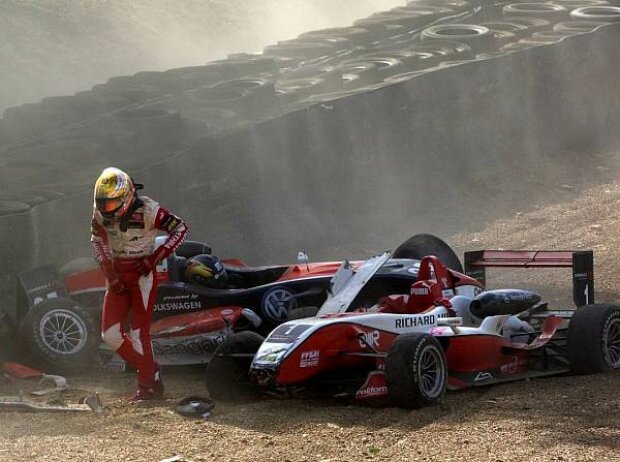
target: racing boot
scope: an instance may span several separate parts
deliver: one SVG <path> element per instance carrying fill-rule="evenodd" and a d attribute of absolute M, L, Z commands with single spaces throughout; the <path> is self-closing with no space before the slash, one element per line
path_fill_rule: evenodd
<path fill-rule="evenodd" d="M 164 386 L 161 377 L 161 369 L 159 365 L 157 365 L 157 369 L 154 373 L 152 382 L 147 385 L 139 383 L 138 385 L 138 389 L 134 395 L 128 399 L 131 402 L 137 402 L 149 400 L 160 400 L 164 398 Z"/>

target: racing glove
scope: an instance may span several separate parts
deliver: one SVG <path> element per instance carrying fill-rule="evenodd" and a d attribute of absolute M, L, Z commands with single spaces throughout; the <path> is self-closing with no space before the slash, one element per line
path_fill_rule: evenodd
<path fill-rule="evenodd" d="M 115 277 L 111 279 L 108 279 L 108 284 L 109 290 L 113 292 L 120 293 L 126 292 L 127 289 L 123 283 L 118 277 Z"/>
<path fill-rule="evenodd" d="M 147 275 L 153 271 L 158 263 L 163 258 L 165 250 L 163 247 L 158 247 L 152 255 L 140 258 L 141 259 L 136 260 L 135 265 L 137 272 L 143 275 Z"/>
<path fill-rule="evenodd" d="M 114 292 L 121 293 L 126 291 L 126 288 L 118 276 L 114 268 L 113 262 L 110 260 L 105 260 L 100 265 L 106 279 L 109 289 Z"/>

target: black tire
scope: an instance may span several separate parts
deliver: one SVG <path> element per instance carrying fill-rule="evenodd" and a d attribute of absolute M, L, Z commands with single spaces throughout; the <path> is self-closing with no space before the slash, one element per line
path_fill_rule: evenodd
<path fill-rule="evenodd" d="M 311 317 L 315 317 L 319 310 L 319 307 L 311 306 L 304 306 L 297 308 L 291 309 L 288 314 L 288 320 L 294 320 L 306 318 Z"/>
<path fill-rule="evenodd" d="M 572 373 L 577 374 L 588 374 L 604 372 L 620 369 L 620 307 L 616 305 L 604 304 L 592 304 L 578 309 L 571 318 L 568 330 L 568 357 Z"/>
<path fill-rule="evenodd" d="M 420 37 L 423 42 L 438 40 L 456 40 L 468 44 L 476 51 L 484 51 L 493 47 L 495 39 L 490 29 L 484 26 L 469 24 L 441 24 L 426 28 L 421 32 Z"/>
<path fill-rule="evenodd" d="M 587 6 L 585 7 L 577 8 L 570 13 L 571 18 L 576 20 L 597 21 L 608 23 L 620 22 L 620 7 L 610 6 Z"/>
<path fill-rule="evenodd" d="M 436 255 L 446 267 L 459 272 L 463 272 L 463 267 L 457 255 L 448 244 L 436 236 L 428 234 L 416 234 L 404 242 L 396 248 L 393 254 L 393 258 L 420 259 L 427 255 Z"/>
<path fill-rule="evenodd" d="M 177 248 L 175 252 L 177 256 L 181 257 L 190 258 L 197 255 L 202 254 L 212 254 L 212 248 L 206 244 L 200 242 L 194 241 L 185 241 Z"/>
<path fill-rule="evenodd" d="M 439 403 L 444 395 L 448 378 L 448 370 L 444 352 L 440 344 L 433 336 L 422 333 L 412 333 L 399 336 L 392 345 L 386 358 L 386 376 L 389 400 L 396 406 L 406 408 L 418 408 Z"/>
<path fill-rule="evenodd" d="M 77 373 L 87 371 L 97 362 L 92 360 L 96 357 L 101 338 L 99 334 L 98 324 L 93 318 L 92 314 L 69 299 L 60 298 L 46 300 L 34 306 L 21 321 L 19 329 L 19 341 L 21 346 L 35 366 L 40 366 L 46 373 Z"/>
<path fill-rule="evenodd" d="M 554 25 L 554 31 L 565 33 L 586 33 L 591 32 L 606 24 L 599 21 L 583 21 L 575 20 L 573 21 L 569 21 L 558 23 Z"/>
<path fill-rule="evenodd" d="M 531 16 L 543 18 L 555 22 L 567 20 L 569 12 L 564 6 L 551 3 L 515 3 L 507 5 L 502 8 L 502 12 L 504 16 L 510 18 L 514 16 Z"/>
<path fill-rule="evenodd" d="M 259 396 L 260 389 L 249 381 L 248 374 L 252 359 L 251 357 L 237 357 L 225 356 L 232 354 L 255 354 L 264 340 L 262 336 L 253 331 L 244 331 L 230 335 L 216 350 L 207 368 L 206 375 L 206 385 L 211 397 L 216 401 L 239 402 L 249 401 Z"/>
<path fill-rule="evenodd" d="M 551 29 L 551 21 L 538 17 L 529 16 L 525 17 L 515 16 L 506 19 L 506 21 L 520 25 L 522 25 L 526 27 L 530 34 L 538 31 L 547 30 Z"/>
<path fill-rule="evenodd" d="M 532 33 L 528 31 L 528 27 L 525 25 L 512 22 L 508 21 L 492 21 L 479 24 L 488 28 L 492 31 L 501 31 L 513 33 L 516 36 L 522 38 Z"/>

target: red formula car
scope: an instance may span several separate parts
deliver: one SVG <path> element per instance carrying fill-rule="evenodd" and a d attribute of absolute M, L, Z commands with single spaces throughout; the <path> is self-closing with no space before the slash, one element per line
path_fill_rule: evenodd
<path fill-rule="evenodd" d="M 335 277 L 331 295 L 315 317 L 289 321 L 275 328 L 264 340 L 255 333 L 244 332 L 231 337 L 219 347 L 207 371 L 207 385 L 214 399 L 231 400 L 256 396 L 263 392 L 288 395 L 298 392 L 328 391 L 337 396 L 349 395 L 359 400 L 381 399 L 400 407 L 418 407 L 438 402 L 447 390 L 560 373 L 594 373 L 620 368 L 620 309 L 615 305 L 593 305 L 592 252 L 519 252 L 485 251 L 466 253 L 466 269 L 484 279 L 484 268 L 491 266 L 521 266 L 525 267 L 568 266 L 573 268 L 574 299 L 580 309 L 551 311 L 538 295 L 530 291 L 517 289 L 484 290 L 482 282 L 447 268 L 434 255 L 422 258 L 417 278 L 408 294 L 383 297 L 371 309 L 350 304 L 372 274 L 390 258 L 389 253 L 368 260 L 356 275 L 346 273 L 346 264 Z M 460 295 L 459 287 L 474 287 L 475 291 Z"/>
<path fill-rule="evenodd" d="M 312 313 L 306 308 L 299 310 L 299 306 L 320 306 L 326 298 L 330 282 L 341 262 L 308 262 L 304 252 L 297 263 L 251 267 L 236 259 L 222 259 L 227 275 L 227 285 L 215 288 L 188 282 L 183 275 L 189 259 L 199 254 L 211 253 L 211 248 L 199 242 L 186 242 L 156 269 L 159 285 L 152 327 L 153 348 L 158 362 L 163 365 L 203 364 L 209 361 L 215 349 L 232 334 L 244 331 L 251 331 L 264 335 L 286 320 Z M 105 278 L 93 259 L 86 259 L 81 266 L 71 264 L 58 271 L 51 264 L 19 274 L 18 308 L 12 318 L 0 316 L 0 345 L 3 330 L 8 344 L 16 335 L 20 338 L 19 357 L 29 355 L 30 362 L 51 371 L 80 371 L 98 362 L 94 359 L 101 357 L 103 363 L 122 370 L 124 364 L 101 344 L 98 324 L 105 287 Z M 435 253 L 455 269 L 462 268 L 459 259 L 447 244 L 435 236 L 420 234 L 409 238 L 395 250 L 392 260 L 376 272 L 360 294 L 360 303 L 393 293 L 407 293 L 417 274 L 420 258 L 427 253 Z M 352 262 L 354 269 L 363 262 Z"/>

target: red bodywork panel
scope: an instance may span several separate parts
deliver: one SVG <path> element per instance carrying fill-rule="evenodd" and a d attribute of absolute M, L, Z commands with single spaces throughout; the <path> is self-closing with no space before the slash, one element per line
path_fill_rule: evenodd
<path fill-rule="evenodd" d="M 104 290 L 106 282 L 102 271 L 97 267 L 92 269 L 68 275 L 64 281 L 69 293 L 76 293 L 93 290 Z M 317 276 L 333 275 L 340 267 L 343 262 L 324 262 L 322 263 L 314 263 L 298 265 L 293 265 L 284 272 L 282 276 L 278 279 L 279 282 L 303 278 Z M 221 260 L 230 265 L 243 267 L 247 267 L 243 261 L 235 259 Z M 168 281 L 168 272 L 158 272 L 158 282 Z M 355 271 L 362 262 L 353 262 L 351 264 Z"/>
<path fill-rule="evenodd" d="M 469 263 L 472 267 L 572 267 L 574 251 L 530 251 L 526 250 L 520 251 L 511 251 L 483 250 L 477 261 Z"/>
<path fill-rule="evenodd" d="M 239 319 L 242 315 L 243 307 L 231 306 L 177 315 L 164 318 L 152 323 L 151 328 L 151 333 L 154 338 L 182 337 L 223 330 L 228 326 L 233 326 Z"/>
<path fill-rule="evenodd" d="M 346 368 L 381 368 L 384 358 L 375 356 L 360 356 L 355 353 L 387 353 L 398 334 L 360 325 L 356 323 L 338 323 L 321 327 L 298 347 L 280 365 L 275 381 L 280 385 L 299 383 L 306 381 L 322 372 Z M 561 322 L 559 317 L 551 316 L 545 320 L 541 334 L 529 344 L 510 341 L 501 336 L 488 334 L 480 334 L 443 337 L 440 341 L 445 339 L 445 354 L 449 372 L 448 387 L 452 389 L 464 388 L 472 385 L 471 381 L 462 380 L 458 377 L 487 372 L 492 372 L 496 378 L 505 378 L 510 375 L 525 372 L 528 368 L 531 351 L 541 347 L 552 338 Z M 359 315 L 359 312 L 325 316 L 336 318 Z M 360 340 L 361 335 L 365 341 Z"/>
<path fill-rule="evenodd" d="M 397 335 L 392 333 L 362 326 L 352 323 L 339 323 L 323 327 L 311 336 L 281 363 L 276 379 L 278 384 L 291 384 L 306 381 L 321 372 L 343 368 L 356 368 L 366 365 L 373 366 L 377 363 L 377 358 L 342 354 L 343 352 L 352 353 L 373 353 L 359 338 L 360 333 L 379 351 L 387 351 Z"/>
<path fill-rule="evenodd" d="M 105 290 L 106 280 L 104 275 L 100 268 L 97 267 L 92 269 L 68 275 L 65 279 L 65 285 L 69 293 L 72 294 L 86 291 L 97 290 Z"/>
<path fill-rule="evenodd" d="M 342 261 L 336 262 L 326 262 L 302 264 L 293 265 L 284 272 L 278 281 L 286 281 L 309 277 L 331 275 L 335 274 L 342 264 Z M 356 261 L 350 263 L 354 271 L 364 262 Z"/>

